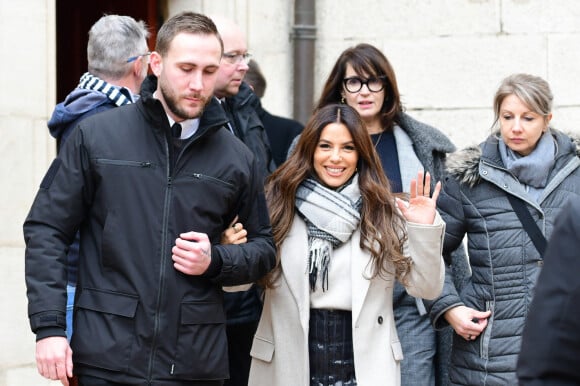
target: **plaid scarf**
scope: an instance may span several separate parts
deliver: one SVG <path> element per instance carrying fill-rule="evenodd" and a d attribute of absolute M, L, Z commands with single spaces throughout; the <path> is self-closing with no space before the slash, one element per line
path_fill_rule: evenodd
<path fill-rule="evenodd" d="M 356 176 L 339 190 L 332 190 L 322 185 L 314 179 L 305 179 L 298 188 L 296 195 L 296 208 L 305 220 L 308 228 L 309 244 L 308 269 L 310 286 L 313 292 L 316 288 L 317 277 L 322 276 L 322 288 L 324 292 L 328 287 L 328 273 L 333 249 L 338 247 L 348 240 L 359 225 L 360 219 L 360 210 L 362 203 L 358 184 L 358 180 Z"/>
<path fill-rule="evenodd" d="M 118 107 L 123 105 L 132 103 L 131 99 L 124 95 L 122 90 L 117 87 L 112 85 L 96 76 L 92 75 L 88 72 L 87 72 L 81 76 L 79 83 L 78 88 L 100 92 L 104 94 Z"/>

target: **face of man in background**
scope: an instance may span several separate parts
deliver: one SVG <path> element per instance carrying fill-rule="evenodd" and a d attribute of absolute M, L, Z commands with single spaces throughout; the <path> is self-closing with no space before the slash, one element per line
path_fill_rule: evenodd
<path fill-rule="evenodd" d="M 224 44 L 224 54 L 221 61 L 218 73 L 215 89 L 215 95 L 220 98 L 233 96 L 237 94 L 244 77 L 249 68 L 246 62 L 247 48 L 245 37 L 239 27 L 232 22 L 218 19 L 214 19 Z"/>

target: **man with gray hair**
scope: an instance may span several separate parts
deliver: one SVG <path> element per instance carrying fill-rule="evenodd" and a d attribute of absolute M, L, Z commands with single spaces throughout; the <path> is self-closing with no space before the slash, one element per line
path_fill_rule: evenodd
<path fill-rule="evenodd" d="M 134 102 L 137 98 L 140 87 L 148 71 L 148 51 L 147 40 L 149 33 L 146 24 L 142 21 L 137 21 L 131 17 L 118 15 L 104 15 L 90 28 L 87 49 L 88 70 L 80 79 L 79 85 L 60 103 L 56 106 L 48 125 L 51 135 L 57 139 L 58 150 L 77 124 L 82 120 L 96 113 Z M 77 278 L 77 267 L 79 251 L 79 235 L 70 246 L 67 258 L 68 263 L 67 280 L 67 336 L 70 341 L 72 334 L 72 323 L 73 303 Z"/>
<path fill-rule="evenodd" d="M 134 102 L 148 70 L 148 51 L 147 40 L 149 33 L 146 24 L 142 21 L 137 21 L 130 16 L 112 15 L 104 15 L 90 28 L 87 49 L 88 71 L 81 76 L 78 86 L 67 96 L 63 102 L 57 105 L 48 124 L 50 132 L 57 140 L 60 148 L 61 142 L 65 140 L 78 122 L 90 115 L 115 107 Z"/>

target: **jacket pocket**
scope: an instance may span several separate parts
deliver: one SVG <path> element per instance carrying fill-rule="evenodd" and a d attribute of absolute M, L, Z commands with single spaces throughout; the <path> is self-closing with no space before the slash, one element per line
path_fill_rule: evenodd
<path fill-rule="evenodd" d="M 255 336 L 253 342 L 251 350 L 250 355 L 255 358 L 269 363 L 271 362 L 275 351 L 275 346 L 273 342 L 264 338 L 259 336 Z"/>
<path fill-rule="evenodd" d="M 79 294 L 74 317 L 74 331 L 71 343 L 73 350 L 75 362 L 116 371 L 126 371 L 131 354 L 135 333 L 134 319 L 139 302 L 138 296 L 133 295 L 83 287 Z"/>
<path fill-rule="evenodd" d="M 175 354 L 170 373 L 177 378 L 194 380 L 211 379 L 223 379 L 228 377 L 227 341 L 225 327 L 225 313 L 221 303 L 199 302 L 186 302 L 181 304 L 181 313 L 178 338 Z"/>

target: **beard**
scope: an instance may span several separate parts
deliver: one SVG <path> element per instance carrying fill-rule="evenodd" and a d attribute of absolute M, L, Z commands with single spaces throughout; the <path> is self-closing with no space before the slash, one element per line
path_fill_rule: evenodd
<path fill-rule="evenodd" d="M 200 99 L 201 103 L 200 107 L 196 109 L 187 109 L 179 106 L 179 97 L 174 90 L 163 81 L 159 78 L 159 87 L 164 100 L 167 107 L 175 116 L 180 118 L 184 120 L 191 119 L 199 118 L 203 113 L 205 106 L 209 103 L 209 99 L 199 94 L 187 95 L 193 97 Z"/>

